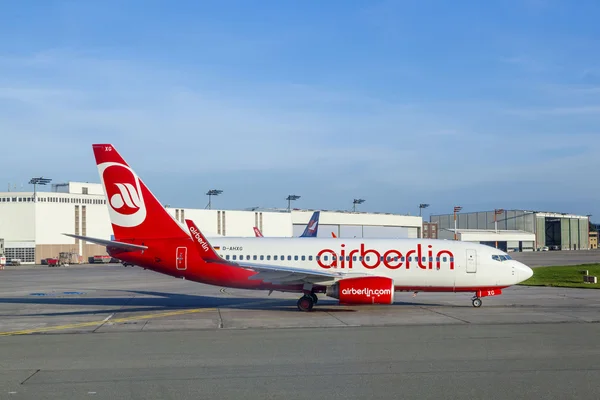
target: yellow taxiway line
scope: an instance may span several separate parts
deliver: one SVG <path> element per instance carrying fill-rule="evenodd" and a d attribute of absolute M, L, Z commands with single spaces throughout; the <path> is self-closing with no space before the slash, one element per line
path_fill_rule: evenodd
<path fill-rule="evenodd" d="M 27 334 L 72 329 L 86 327 L 96 326 L 100 327 L 104 324 L 111 324 L 139 320 L 144 320 L 181 315 L 214 311 L 218 311 L 218 308 L 206 308 L 186 309 L 182 310 L 128 317 L 111 319 L 109 320 L 105 319 L 100 321 L 94 321 L 79 323 L 44 327 L 28 329 L 24 330 L 0 332 L 0 336 L 24 335 Z M 228 305 L 227 308 L 239 306 L 256 305 L 262 304 L 274 301 L 276 299 L 270 299 L 255 302 L 243 303 L 232 305 Z"/>
<path fill-rule="evenodd" d="M 218 309 L 214 308 L 199 308 L 197 309 L 182 310 L 169 312 L 150 314 L 138 316 L 119 318 L 108 320 L 94 321 L 79 323 L 45 327 L 14 331 L 0 332 L 0 336 L 20 335 L 34 333 L 63 330 L 101 325 L 107 323 L 113 324 L 116 323 L 120 323 L 137 320 L 143 320 L 188 314 L 215 311 Z"/>

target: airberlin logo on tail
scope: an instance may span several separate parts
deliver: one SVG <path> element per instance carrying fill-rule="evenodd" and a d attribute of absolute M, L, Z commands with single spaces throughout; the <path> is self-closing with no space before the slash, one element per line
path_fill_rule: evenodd
<path fill-rule="evenodd" d="M 140 209 L 141 202 L 140 198 L 133 185 L 129 183 L 115 183 L 120 192 L 113 194 L 110 198 L 110 205 L 115 209 L 123 209 L 123 214 L 131 214 L 135 212 Z"/>
<path fill-rule="evenodd" d="M 353 249 L 349 251 L 345 248 L 345 244 L 341 244 L 339 253 L 331 249 L 323 249 L 317 255 L 317 262 L 319 266 L 326 269 L 335 268 L 353 268 L 353 263 L 360 263 L 365 269 L 375 269 L 382 265 L 389 269 L 399 269 L 404 265 L 407 270 L 412 266 L 422 269 L 433 269 L 435 264 L 436 269 L 440 269 L 442 264 L 449 265 L 450 269 L 454 270 L 454 254 L 449 250 L 443 249 L 435 252 L 432 245 L 428 245 L 425 250 L 421 244 L 417 244 L 417 248 L 409 250 L 404 254 L 396 249 L 390 249 L 382 253 L 378 250 L 365 248 L 365 244 L 361 244 L 359 249 Z"/>
<path fill-rule="evenodd" d="M 113 224 L 123 227 L 134 227 L 140 225 L 145 219 L 147 213 L 141 189 L 140 181 L 136 174 L 127 166 L 119 163 L 111 162 L 107 162 L 98 165 L 99 173 L 102 178 L 108 201 L 110 219 Z"/>
<path fill-rule="evenodd" d="M 208 252 L 209 250 L 209 246 L 207 242 L 203 239 L 201 234 L 200 233 L 194 226 L 190 227 L 190 231 L 193 236 L 196 240 L 201 246 L 204 251 Z"/>

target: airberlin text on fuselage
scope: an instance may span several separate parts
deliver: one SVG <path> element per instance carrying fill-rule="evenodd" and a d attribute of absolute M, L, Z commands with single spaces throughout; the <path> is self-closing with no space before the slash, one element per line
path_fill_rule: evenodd
<path fill-rule="evenodd" d="M 326 269 L 335 268 L 353 268 L 353 257 L 360 256 L 360 262 L 364 268 L 370 269 L 374 269 L 378 267 L 382 264 L 389 269 L 397 269 L 405 265 L 406 269 L 410 268 L 411 264 L 422 269 L 433 269 L 434 261 L 437 269 L 441 268 L 442 257 L 448 257 L 450 269 L 454 270 L 454 256 L 451 251 L 444 249 L 437 251 L 434 258 L 433 245 L 428 245 L 426 250 L 428 254 L 423 254 L 422 244 L 418 244 L 416 249 L 409 250 L 403 255 L 399 250 L 393 249 L 387 250 L 383 254 L 376 250 L 372 249 L 365 249 L 365 245 L 361 244 L 360 249 L 354 249 L 346 253 L 345 244 L 341 244 L 341 249 L 338 255 L 333 249 L 323 249 L 317 255 L 317 262 L 319 266 Z M 333 257 L 331 261 L 325 260 L 325 256 Z M 409 257 L 413 257 L 413 261 L 409 261 Z M 371 255 L 368 262 L 366 257 Z M 402 257 L 406 258 L 402 262 Z M 426 261 L 422 261 L 425 256 Z"/>

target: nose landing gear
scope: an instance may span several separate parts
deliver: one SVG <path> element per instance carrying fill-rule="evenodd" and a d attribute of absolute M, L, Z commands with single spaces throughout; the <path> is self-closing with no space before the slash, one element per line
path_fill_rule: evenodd
<path fill-rule="evenodd" d="M 482 302 L 481 298 L 483 297 L 492 296 L 496 296 L 502 294 L 502 290 L 499 288 L 492 288 L 490 289 L 482 289 L 477 291 L 472 299 L 472 305 L 477 308 L 481 306 Z"/>

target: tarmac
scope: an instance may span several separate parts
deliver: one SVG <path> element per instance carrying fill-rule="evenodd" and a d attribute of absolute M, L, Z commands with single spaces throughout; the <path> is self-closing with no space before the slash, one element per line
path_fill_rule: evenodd
<path fill-rule="evenodd" d="M 248 399 L 283 398 L 289 399 L 440 398 L 489 398 L 600 399 L 600 344 L 600 294 L 599 290 L 514 286 L 500 296 L 483 298 L 482 308 L 471 307 L 470 294 L 397 293 L 394 306 L 339 306 L 335 300 L 322 296 L 312 313 L 299 312 L 296 307 L 297 295 L 226 289 L 172 278 L 138 268 L 118 265 L 85 265 L 62 267 L 10 267 L 0 272 L 0 399 L 50 398 L 171 399 L 193 398 Z M 578 252 L 539 252 L 534 263 L 563 265 Z M 598 253 L 577 256 L 592 261 Z"/>

